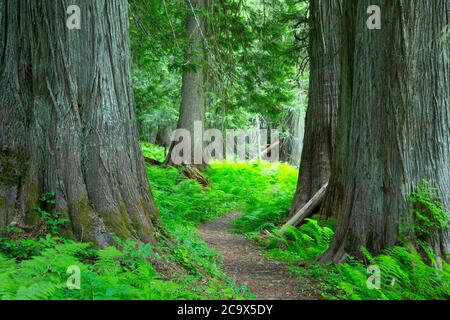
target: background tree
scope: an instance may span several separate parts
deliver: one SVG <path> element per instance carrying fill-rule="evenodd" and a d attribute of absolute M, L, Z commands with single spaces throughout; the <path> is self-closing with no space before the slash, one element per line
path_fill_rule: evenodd
<path fill-rule="evenodd" d="M 403 239 L 424 240 L 430 243 L 438 257 L 448 258 L 450 241 L 448 229 L 433 232 L 425 239 L 420 239 L 412 227 L 416 223 L 409 196 L 424 179 L 429 180 L 445 210 L 450 210 L 450 127 L 449 90 L 450 86 L 448 53 L 450 48 L 448 38 L 442 40 L 442 32 L 449 24 L 450 1 L 440 0 L 431 2 L 398 0 L 392 1 L 377 1 L 382 8 L 382 30 L 369 30 L 366 25 L 368 7 L 374 3 L 367 0 L 344 1 L 343 46 L 341 62 L 341 78 L 342 84 L 336 152 L 332 164 L 332 176 L 329 189 L 330 206 L 325 213 L 338 214 L 339 223 L 333 243 L 321 260 L 339 262 L 347 255 L 361 257 L 360 248 L 364 246 L 372 252 L 378 253 Z"/>
<path fill-rule="evenodd" d="M 205 117 L 205 127 L 221 129 L 247 129 L 254 128 L 259 117 L 262 128 L 277 128 L 281 130 L 281 159 L 297 164 L 299 160 L 294 144 L 302 137 L 298 124 L 303 122 L 307 91 L 307 82 L 308 69 L 305 60 L 307 56 L 308 29 L 303 22 L 308 8 L 306 1 L 280 0 L 263 1 L 245 0 L 214 1 L 209 0 L 205 2 L 207 10 L 196 10 L 197 16 L 203 19 L 205 24 L 204 43 L 205 59 L 202 65 L 204 73 Z M 136 98 L 141 139 L 164 146 L 168 145 L 167 138 L 177 126 L 181 101 L 182 78 L 185 71 L 185 48 L 188 44 L 186 37 L 186 15 L 192 15 L 192 9 L 186 0 L 168 1 L 144 0 L 131 0 L 131 31 L 133 47 L 133 79 Z"/>
<path fill-rule="evenodd" d="M 171 133 L 177 126 L 181 101 L 182 67 L 184 63 L 185 25 L 185 19 L 186 11 L 185 0 L 129 0 L 130 8 L 130 29 L 132 49 L 132 62 L 133 86 L 136 102 L 138 125 L 141 141 L 169 147 Z"/>
<path fill-rule="evenodd" d="M 305 1 L 278 0 L 264 1 L 245 0 L 247 1 L 226 1 L 220 4 L 208 25 L 213 39 L 209 40 L 216 61 L 222 62 L 214 65 L 219 71 L 207 72 L 213 76 L 208 82 L 214 84 L 209 86 L 207 121 L 211 126 L 221 128 L 255 128 L 258 122 L 265 129 L 277 128 L 281 130 L 281 158 L 297 164 L 299 159 L 292 159 L 291 154 L 296 150 L 292 146 L 292 142 L 302 135 L 297 133 L 298 118 L 304 116 L 307 78 L 298 69 L 306 72 L 304 62 L 307 52 L 305 45 L 307 32 L 304 22 L 308 7 Z"/>
<path fill-rule="evenodd" d="M 181 95 L 181 104 L 177 128 L 189 131 L 191 135 L 191 154 L 189 157 L 183 156 L 184 159 L 189 159 L 188 164 L 195 164 L 200 165 L 199 161 L 203 164 L 205 159 L 195 159 L 195 146 L 203 146 L 203 130 L 197 133 L 193 130 L 196 122 L 200 122 L 204 127 L 205 123 L 205 81 L 204 66 L 206 62 L 205 46 L 207 46 L 206 37 L 205 21 L 204 16 L 207 10 L 205 0 L 187 0 L 186 32 L 185 55 L 185 61 L 183 68 Z M 173 146 L 178 142 L 174 142 L 170 149 L 167 157 L 166 164 L 173 165 L 179 165 L 179 163 L 174 163 L 172 154 Z"/>
<path fill-rule="evenodd" d="M 41 193 L 56 192 L 56 209 L 69 219 L 66 231 L 78 240 L 92 241 L 101 246 L 109 244 L 113 235 L 146 242 L 152 240 L 157 213 L 152 198 L 138 141 L 133 93 L 131 85 L 130 54 L 128 30 L 128 6 L 126 0 L 73 1 L 81 10 L 81 30 L 69 30 L 66 26 L 67 2 L 62 0 L 22 1 L 2 1 L 3 20 L 1 24 L 0 97 L 0 178 L 0 226 L 4 227 L 13 221 L 28 225 L 36 225 L 38 218 L 34 208 Z"/>

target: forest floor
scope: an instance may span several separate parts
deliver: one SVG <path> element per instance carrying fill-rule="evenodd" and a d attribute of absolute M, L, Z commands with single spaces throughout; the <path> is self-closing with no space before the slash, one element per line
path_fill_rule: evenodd
<path fill-rule="evenodd" d="M 396 246 L 377 256 L 368 256 L 369 262 L 383 271 L 379 290 L 374 290 L 367 285 L 369 275 L 366 262 L 352 259 L 337 266 L 316 263 L 317 259 L 327 250 L 334 236 L 334 220 L 325 221 L 313 217 L 298 228 L 286 228 L 284 234 L 280 234 L 279 227 L 285 219 L 297 185 L 298 169 L 285 164 L 270 164 L 212 163 L 211 169 L 204 172 L 210 184 L 206 187 L 181 175 L 181 169 L 148 165 L 147 170 L 156 202 L 169 239 L 161 235 L 159 243 L 142 245 L 129 240 L 117 240 L 115 246 L 99 250 L 86 243 L 80 243 L 46 232 L 32 239 L 17 228 L 7 229 L 11 236 L 0 238 L 0 299 L 40 300 L 225 300 L 279 299 L 284 300 L 304 299 L 407 300 L 450 300 L 450 264 L 444 263 L 440 271 L 424 261 L 420 253 L 407 247 Z M 68 266 L 79 266 L 82 285 L 78 291 L 67 287 Z M 164 161 L 164 150 L 146 144 L 143 149 L 147 155 L 157 154 L 160 162 Z M 61 225 L 61 221 L 50 213 L 44 213 L 51 220 L 42 220 L 43 226 Z M 429 197 L 431 191 L 423 191 L 420 196 L 428 207 L 432 201 Z M 270 235 L 261 231 L 270 231 Z"/>
<path fill-rule="evenodd" d="M 224 270 L 228 277 L 238 285 L 247 287 L 252 294 L 259 300 L 313 300 L 318 299 L 317 293 L 308 285 L 307 281 L 303 282 L 288 270 L 284 264 L 266 258 L 261 250 L 242 235 L 233 233 L 231 226 L 232 221 L 240 215 L 240 212 L 233 212 L 228 215 L 219 219 L 208 222 L 200 226 L 200 230 L 203 240 L 220 254 L 224 263 Z"/>

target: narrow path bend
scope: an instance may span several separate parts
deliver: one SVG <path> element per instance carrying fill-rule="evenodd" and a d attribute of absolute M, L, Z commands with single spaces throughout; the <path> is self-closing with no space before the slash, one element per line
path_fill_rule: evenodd
<path fill-rule="evenodd" d="M 207 223 L 201 226 L 200 230 L 203 240 L 211 247 L 220 253 L 223 259 L 225 272 L 236 284 L 247 286 L 252 294 L 259 300 L 304 300 L 317 299 L 313 291 L 307 289 L 308 285 L 305 280 L 305 287 L 301 288 L 302 284 L 283 264 L 265 258 L 260 249 L 242 236 L 231 232 L 231 223 L 240 213 L 234 212 L 227 216 Z"/>

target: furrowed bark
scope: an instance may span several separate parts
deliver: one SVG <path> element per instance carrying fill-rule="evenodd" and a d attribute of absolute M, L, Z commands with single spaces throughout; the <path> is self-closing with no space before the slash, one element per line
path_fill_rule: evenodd
<path fill-rule="evenodd" d="M 91 241 L 102 247 L 111 243 L 113 235 L 145 242 L 152 241 L 157 212 L 152 199 L 138 140 L 131 80 L 127 1 L 47 0 L 12 0 L 2 2 L 3 20 L 1 26 L 2 39 L 0 67 L 0 115 L 0 228 L 14 221 L 27 225 L 35 225 L 38 219 L 33 209 L 43 192 L 56 192 L 56 210 L 61 211 L 70 221 L 66 227 L 68 234 L 79 240 Z M 71 5 L 78 5 L 81 10 L 81 30 L 70 30 L 66 27 L 67 9 Z"/>
<path fill-rule="evenodd" d="M 342 87 L 336 156 L 333 160 L 333 167 L 328 196 L 332 205 L 329 209 L 338 214 L 339 222 L 334 241 L 320 261 L 341 262 L 347 254 L 362 257 L 360 250 L 362 245 L 375 254 L 398 243 L 400 237 L 415 240 L 413 226 L 415 222 L 410 202 L 410 195 L 425 178 L 434 187 L 446 210 L 450 212 L 450 107 L 450 66 L 448 58 L 450 48 L 449 39 L 442 41 L 442 32 L 449 23 L 450 2 L 446 0 L 427 1 L 393 0 L 377 1 L 382 9 L 382 30 L 370 30 L 366 27 L 367 7 L 373 3 L 368 0 L 354 0 L 346 3 L 344 24 L 348 27 L 356 26 L 353 32 L 345 35 L 342 65 Z M 439 258 L 447 259 L 450 250 L 449 233 L 447 229 L 430 236 L 428 240 Z"/>
<path fill-rule="evenodd" d="M 308 107 L 306 117 L 304 143 L 301 160 L 299 178 L 297 189 L 290 211 L 290 217 L 300 210 L 319 190 L 329 180 L 331 159 L 335 143 L 339 91 L 340 64 L 339 57 L 340 50 L 339 29 L 339 20 L 341 12 L 341 0 L 312 0 L 310 5 L 311 9 L 310 24 L 311 29 L 310 42 L 310 82 Z"/>

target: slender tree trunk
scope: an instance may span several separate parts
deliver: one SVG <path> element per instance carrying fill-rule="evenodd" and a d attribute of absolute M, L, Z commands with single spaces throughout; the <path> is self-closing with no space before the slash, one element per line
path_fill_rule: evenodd
<path fill-rule="evenodd" d="M 344 36 L 342 56 L 342 87 L 338 129 L 337 150 L 333 163 L 332 176 L 329 189 L 330 210 L 338 214 L 339 223 L 333 243 L 321 260 L 339 262 L 348 254 L 361 258 L 360 249 L 362 245 L 376 254 L 396 244 L 401 236 L 414 240 L 414 218 L 410 202 L 410 194 L 425 178 L 434 187 L 445 208 L 450 212 L 450 66 L 448 58 L 450 47 L 448 40 L 442 42 L 441 31 L 449 24 L 450 0 L 427 1 L 415 0 L 378 0 L 382 14 L 382 30 L 369 30 L 366 25 L 367 9 L 374 1 L 366 0 L 346 1 L 344 25 L 349 31 Z M 448 259 L 450 244 L 448 229 L 432 235 L 428 240 L 439 257 Z"/>
<path fill-rule="evenodd" d="M 293 136 L 293 140 L 295 144 L 292 149 L 292 152 L 290 162 L 292 165 L 299 166 L 300 164 L 301 156 L 303 149 L 304 140 L 305 126 L 305 112 L 302 110 L 297 112 L 295 126 Z"/>
<path fill-rule="evenodd" d="M 56 209 L 68 217 L 67 233 L 79 240 L 92 241 L 101 246 L 109 245 L 113 235 L 146 242 L 152 241 L 157 212 L 152 199 L 138 140 L 131 80 L 128 26 L 128 9 L 126 0 L 72 0 L 2 0 L 3 19 L 1 24 L 0 69 L 0 199 L 0 228 L 14 221 L 26 225 L 35 225 L 38 219 L 33 209 L 41 192 L 56 192 Z M 66 27 L 67 9 L 72 4 L 81 7 L 81 30 L 70 30 Z"/>
<path fill-rule="evenodd" d="M 329 179 L 331 158 L 335 142 L 338 105 L 340 69 L 339 58 L 340 47 L 339 32 L 339 23 L 341 8 L 341 0 L 312 0 L 310 4 L 310 25 L 311 29 L 309 54 L 310 58 L 310 77 L 309 100 L 306 118 L 304 143 L 300 167 L 299 179 L 296 194 L 290 212 L 291 217 L 306 204 Z"/>
<path fill-rule="evenodd" d="M 289 111 L 282 121 L 284 130 L 287 130 L 288 136 L 282 139 L 280 145 L 280 161 L 288 162 L 295 166 L 300 166 L 300 160 L 303 147 L 304 126 L 305 120 L 305 115 L 303 110 L 293 110 Z"/>
<path fill-rule="evenodd" d="M 186 35 L 186 43 L 185 62 L 182 80 L 182 99 L 178 125 L 178 129 L 183 129 L 188 131 L 191 136 L 191 155 L 183 158 L 185 160 L 183 164 L 194 164 L 201 167 L 205 164 L 202 153 L 197 149 L 197 157 L 195 157 L 196 147 L 203 146 L 203 129 L 195 133 L 194 126 L 195 122 L 201 122 L 203 127 L 205 123 L 205 84 L 204 65 L 206 60 L 204 39 L 206 30 L 205 25 L 204 13 L 201 11 L 206 9 L 206 5 L 205 0 L 187 0 Z M 174 147 L 179 141 L 174 141 L 171 146 L 166 160 L 166 164 L 171 165 L 181 165 L 173 160 L 174 156 L 179 156 L 172 153 L 177 152 Z"/>

